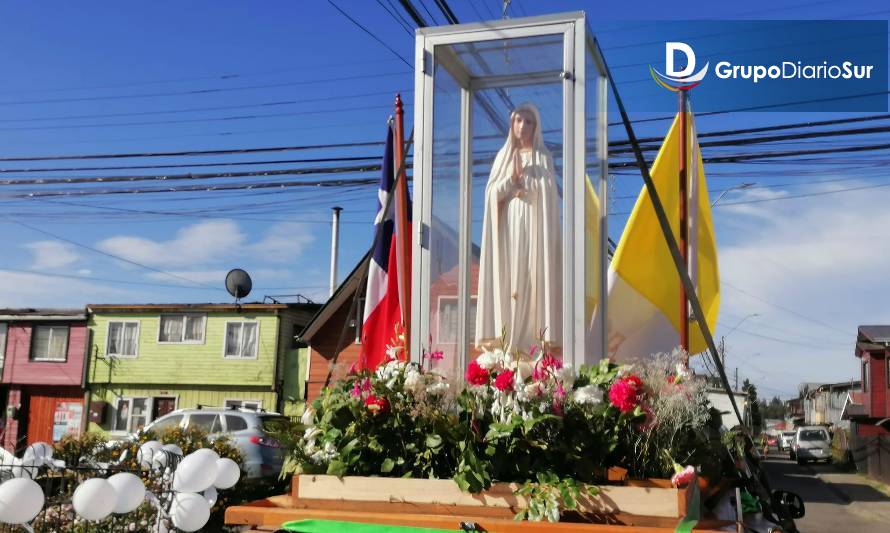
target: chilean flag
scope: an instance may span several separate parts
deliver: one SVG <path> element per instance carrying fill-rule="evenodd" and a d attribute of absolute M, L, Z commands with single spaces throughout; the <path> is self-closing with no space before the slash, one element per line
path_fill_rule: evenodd
<path fill-rule="evenodd" d="M 401 324 L 402 308 L 399 291 L 399 278 L 396 241 L 395 202 L 391 201 L 387 210 L 387 202 L 390 194 L 395 194 L 393 186 L 395 180 L 394 155 L 393 151 L 394 139 L 393 130 L 390 126 L 387 130 L 386 146 L 382 164 L 382 172 L 378 192 L 378 211 L 375 220 L 375 242 L 369 268 L 361 338 L 361 355 L 358 362 L 358 370 L 372 370 L 386 360 L 386 346 L 392 340 L 397 324 Z"/>

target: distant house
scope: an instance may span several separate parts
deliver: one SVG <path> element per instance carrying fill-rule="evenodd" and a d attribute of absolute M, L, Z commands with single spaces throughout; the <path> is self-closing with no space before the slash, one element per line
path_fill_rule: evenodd
<path fill-rule="evenodd" d="M 134 432 L 158 417 L 178 408 L 190 408 L 202 405 L 221 407 L 243 407 L 290 413 L 296 412 L 303 388 L 299 378 L 299 353 L 295 338 L 318 308 L 317 304 L 246 303 L 242 304 L 179 304 L 89 305 L 89 327 L 92 332 L 87 380 L 90 390 L 90 429 L 122 434 Z"/>
<path fill-rule="evenodd" d="M 2 371 L 2 391 L 0 395 L 0 405 L 5 423 L 2 432 L 2 446 L 11 451 L 22 448 L 30 443 L 56 441 L 66 434 L 79 434 L 85 426 L 85 412 L 84 365 L 88 336 L 86 312 L 82 309 L 1 309 L 0 314 L 0 367 Z"/>
<path fill-rule="evenodd" d="M 861 377 L 861 392 L 851 391 L 842 408 L 842 417 L 850 421 L 851 431 L 851 451 L 860 471 L 885 482 L 890 482 L 890 397 L 887 392 L 890 385 L 890 325 L 866 325 L 858 328 L 855 356 L 860 359 Z"/>
<path fill-rule="evenodd" d="M 716 386 L 707 388 L 707 397 L 712 407 L 721 413 L 722 423 L 722 429 L 727 430 L 737 426 L 743 425 L 749 428 L 751 427 L 751 421 L 747 393 L 740 391 L 734 391 L 733 396 L 742 417 L 740 421 L 733 408 L 729 395 L 723 387 Z"/>
<path fill-rule="evenodd" d="M 846 401 L 850 394 L 860 392 L 861 381 L 850 380 L 845 382 L 821 384 L 808 383 L 801 386 L 801 397 L 804 414 L 804 425 L 827 425 L 833 428 L 838 427 L 849 429 L 849 420 L 842 419 L 842 412 Z"/>

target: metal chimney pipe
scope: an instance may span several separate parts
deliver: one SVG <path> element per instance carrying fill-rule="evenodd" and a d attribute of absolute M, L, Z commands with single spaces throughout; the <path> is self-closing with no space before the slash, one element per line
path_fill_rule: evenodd
<path fill-rule="evenodd" d="M 330 295 L 333 295 L 337 287 L 337 274 L 338 252 L 340 213 L 343 208 L 341 207 L 333 207 L 331 247 L 330 285 Z"/>

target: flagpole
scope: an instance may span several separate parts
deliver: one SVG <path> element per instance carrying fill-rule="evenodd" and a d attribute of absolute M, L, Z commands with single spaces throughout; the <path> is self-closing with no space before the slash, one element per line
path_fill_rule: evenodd
<path fill-rule="evenodd" d="M 679 186 L 679 247 L 683 261 L 688 270 L 689 265 L 688 248 L 689 237 L 688 232 L 689 213 L 688 198 L 688 164 L 687 115 L 686 111 L 688 94 L 682 87 L 678 92 L 678 103 L 680 118 Z M 690 346 L 689 339 L 689 311 L 686 290 L 681 282 L 680 287 L 680 345 L 687 354 Z M 688 367 L 688 355 L 684 362 Z"/>
<path fill-rule="evenodd" d="M 410 233 L 408 229 L 408 204 L 407 177 L 405 168 L 401 166 L 401 173 L 395 177 L 396 181 L 395 201 L 396 231 L 397 272 L 401 319 L 404 329 L 407 350 L 407 341 L 410 337 L 410 325 L 408 320 L 410 305 L 410 286 L 409 282 L 411 269 L 408 253 L 410 249 Z M 394 160 L 401 162 L 404 158 L 404 112 L 402 98 L 397 94 L 395 100 Z"/>

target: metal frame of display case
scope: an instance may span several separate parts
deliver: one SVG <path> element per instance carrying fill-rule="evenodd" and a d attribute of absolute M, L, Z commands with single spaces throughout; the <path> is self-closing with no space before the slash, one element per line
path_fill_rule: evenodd
<path fill-rule="evenodd" d="M 563 352 L 568 362 L 577 365 L 594 362 L 606 353 L 606 333 L 607 211 L 606 207 L 607 177 L 607 98 L 608 82 L 605 65 L 582 11 L 552 15 L 419 29 L 416 36 L 415 83 L 414 210 L 411 329 L 410 349 L 413 360 L 420 361 L 430 332 L 430 230 L 432 226 L 434 72 L 437 59 L 460 86 L 461 99 L 458 261 L 458 305 L 457 348 L 458 368 L 466 368 L 469 341 L 468 326 L 471 240 L 472 148 L 473 92 L 482 89 L 515 87 L 537 83 L 563 83 L 563 183 L 565 187 L 563 205 Z M 563 43 L 563 70 L 517 75 L 497 75 L 473 77 L 457 55 L 445 48 L 437 53 L 436 46 L 480 43 L 489 41 L 540 36 L 561 36 Z M 590 55 L 597 71 L 592 81 L 596 83 L 596 154 L 598 169 L 595 186 L 601 202 L 599 255 L 601 279 L 592 281 L 600 284 L 600 346 L 589 346 L 585 315 L 586 275 L 585 194 L 587 113 L 586 102 L 587 92 L 586 53 Z"/>

